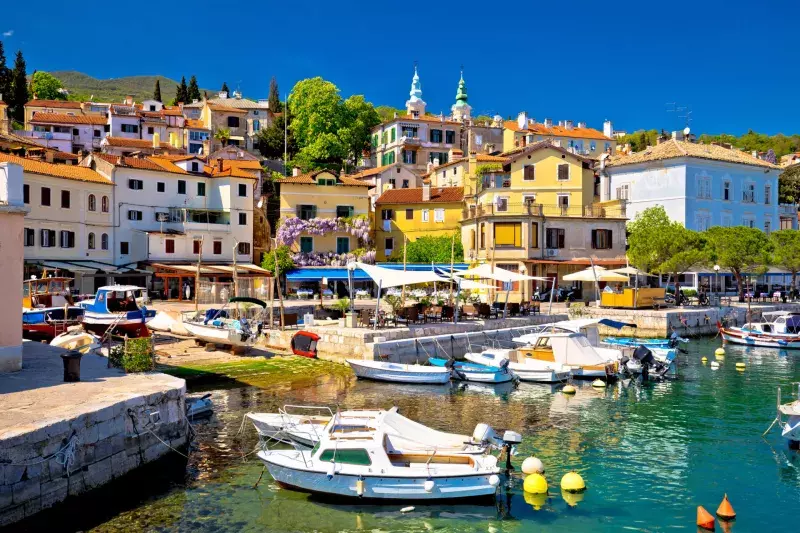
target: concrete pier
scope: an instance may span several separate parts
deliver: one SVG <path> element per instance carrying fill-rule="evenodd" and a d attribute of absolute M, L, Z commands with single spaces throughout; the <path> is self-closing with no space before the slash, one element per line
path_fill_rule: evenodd
<path fill-rule="evenodd" d="M 143 464 L 148 463 L 187 443 L 188 425 L 185 415 L 185 380 L 158 373 L 126 374 L 120 370 L 107 368 L 107 359 L 97 356 L 84 356 L 81 363 L 81 382 L 64 384 L 60 349 L 38 343 L 24 342 L 21 371 L 0 376 L 0 526 L 11 524 L 74 496 L 100 486 Z"/>

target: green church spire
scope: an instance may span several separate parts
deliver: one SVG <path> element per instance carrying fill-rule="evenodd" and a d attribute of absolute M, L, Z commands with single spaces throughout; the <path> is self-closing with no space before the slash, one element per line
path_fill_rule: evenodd
<path fill-rule="evenodd" d="M 466 89 L 466 85 L 463 76 L 463 67 L 461 73 L 461 77 L 458 86 L 456 97 L 456 105 L 463 105 L 467 104 L 468 98 Z"/>

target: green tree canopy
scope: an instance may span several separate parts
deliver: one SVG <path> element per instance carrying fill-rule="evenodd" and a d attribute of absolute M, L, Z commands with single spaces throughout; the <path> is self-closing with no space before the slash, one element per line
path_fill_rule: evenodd
<path fill-rule="evenodd" d="M 789 229 L 772 232 L 769 237 L 773 247 L 772 263 L 792 273 L 792 287 L 796 287 L 796 280 L 797 272 L 800 271 L 800 231 Z"/>
<path fill-rule="evenodd" d="M 196 76 L 192 75 L 188 86 L 187 93 L 187 99 L 183 102 L 189 103 L 195 100 L 200 100 L 201 96 L 199 88 L 197 81 Z"/>
<path fill-rule="evenodd" d="M 654 128 L 650 130 L 638 130 L 632 133 L 626 135 L 616 141 L 620 145 L 630 144 L 631 148 L 634 152 L 644 150 L 648 146 L 656 146 L 660 132 Z"/>
<path fill-rule="evenodd" d="M 176 91 L 176 95 L 172 103 L 174 106 L 179 102 L 188 103 L 188 88 L 186 83 L 185 76 L 182 76 L 181 83 L 177 86 Z"/>
<path fill-rule="evenodd" d="M 0 99 L 10 105 L 13 97 L 11 92 L 12 86 L 12 71 L 8 68 L 4 50 L 3 42 L 0 40 Z"/>
<path fill-rule="evenodd" d="M 412 241 L 408 241 L 406 248 L 406 261 L 409 263 L 421 263 L 430 264 L 431 262 L 440 263 L 450 263 L 454 235 L 442 235 L 440 236 L 424 236 Z M 454 262 L 462 262 L 464 255 L 463 245 L 458 235 L 455 235 L 454 258 Z M 402 262 L 403 258 L 402 246 L 392 256 L 389 260 Z"/>
<path fill-rule="evenodd" d="M 291 249 L 287 246 L 280 246 L 275 249 L 275 253 L 271 252 L 267 252 L 264 256 L 261 266 L 263 269 L 268 270 L 271 274 L 275 275 L 275 255 L 277 252 L 279 270 L 281 275 L 284 275 L 287 271 L 292 270 L 295 266 L 292 257 Z"/>
<path fill-rule="evenodd" d="M 158 79 L 156 79 L 155 84 L 153 96 L 153 99 L 159 102 L 162 102 L 162 97 L 161 92 L 160 83 Z"/>
<path fill-rule="evenodd" d="M 28 86 L 26 70 L 26 65 L 21 49 L 16 55 L 12 76 L 11 101 L 7 102 L 11 108 L 10 112 L 13 119 L 20 123 L 24 121 L 24 106 L 29 99 Z"/>
<path fill-rule="evenodd" d="M 270 82 L 268 101 L 270 110 L 274 113 L 278 113 L 282 111 L 282 107 L 281 102 L 279 96 L 279 91 L 277 81 L 273 75 Z"/>
<path fill-rule="evenodd" d="M 36 71 L 31 78 L 31 84 L 33 92 L 38 99 L 55 100 L 66 100 L 66 95 L 59 90 L 63 88 L 63 84 L 59 79 L 44 71 Z"/>
<path fill-rule="evenodd" d="M 765 272 L 770 262 L 770 254 L 772 250 L 772 244 L 766 235 L 759 229 L 742 226 L 723 227 L 715 226 L 704 232 L 708 245 L 709 253 L 708 258 L 710 262 L 717 263 L 720 267 L 731 271 L 738 283 L 740 299 L 744 298 L 744 285 L 741 278 L 743 273 L 757 274 Z"/>
<path fill-rule="evenodd" d="M 288 113 L 284 112 L 276 117 L 268 127 L 259 131 L 255 140 L 257 148 L 265 158 L 282 160 L 284 156 L 284 124 L 287 119 Z M 297 146 L 291 128 L 287 128 L 286 132 L 287 144 L 286 150 L 289 158 L 293 158 L 297 151 Z"/>
<path fill-rule="evenodd" d="M 406 110 L 397 108 L 390 106 L 383 105 L 375 107 L 375 111 L 377 112 L 381 122 L 386 122 L 393 119 L 395 115 L 401 116 L 406 114 Z"/>
<path fill-rule="evenodd" d="M 795 165 L 785 170 L 779 177 L 778 183 L 779 187 L 779 203 L 787 203 L 789 204 L 800 203 L 800 165 Z"/>

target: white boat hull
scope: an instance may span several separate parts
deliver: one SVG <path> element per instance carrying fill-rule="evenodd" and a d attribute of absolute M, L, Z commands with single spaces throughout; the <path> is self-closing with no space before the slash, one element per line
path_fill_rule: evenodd
<path fill-rule="evenodd" d="M 296 443 L 311 449 L 318 442 L 321 434 L 330 418 L 326 416 L 306 416 L 275 413 L 249 413 L 245 415 L 250 419 L 261 437 L 291 444 Z"/>
<path fill-rule="evenodd" d="M 465 370 L 462 368 L 457 371 L 464 376 L 462 380 L 481 383 L 506 383 L 512 381 L 515 375 L 511 372 L 505 372 L 499 371 L 493 372 L 487 371 L 485 372 Z"/>
<path fill-rule="evenodd" d="M 262 451 L 258 453 L 259 458 L 264 462 L 273 478 L 283 486 L 308 492 L 364 499 L 430 501 L 449 499 L 470 498 L 491 496 L 495 494 L 497 483 L 493 485 L 491 478 L 498 475 L 498 470 L 459 476 L 445 475 L 436 475 L 436 466 L 432 464 L 430 470 L 433 474 L 429 475 L 424 467 L 419 469 L 419 475 L 406 477 L 395 477 L 383 474 L 364 474 L 367 468 L 336 464 L 337 471 L 331 478 L 325 472 L 316 472 L 306 468 L 302 459 L 297 454 L 302 452 L 281 450 L 269 452 Z M 430 491 L 425 489 L 426 481 L 433 481 L 433 486 Z M 358 482 L 360 478 L 363 482 L 360 496 Z"/>
<path fill-rule="evenodd" d="M 445 368 L 429 366 L 379 362 L 375 361 L 361 361 L 348 359 L 347 361 L 358 378 L 399 383 L 422 384 L 444 384 L 449 382 L 451 373 L 449 369 Z"/>
<path fill-rule="evenodd" d="M 183 322 L 183 326 L 191 335 L 196 337 L 201 340 L 209 343 L 239 347 L 251 347 L 255 342 L 254 335 L 246 336 L 237 331 L 227 328 L 208 325 L 192 322 Z"/>
<path fill-rule="evenodd" d="M 800 349 L 800 341 L 791 339 L 798 339 L 796 335 L 782 337 L 779 335 L 768 336 L 762 335 L 749 335 L 745 333 L 739 334 L 731 334 L 724 330 L 721 330 L 722 337 L 725 343 L 729 343 L 755 347 L 762 347 L 782 349 Z"/>
<path fill-rule="evenodd" d="M 555 383 L 569 380 L 570 375 L 570 371 L 558 371 L 550 369 L 533 369 L 517 368 L 511 367 L 512 371 L 518 376 L 521 381 L 543 383 Z M 517 365 L 520 367 L 524 367 L 526 365 Z"/>
<path fill-rule="evenodd" d="M 543 383 L 555 383 L 566 381 L 570 375 L 569 369 L 564 368 L 559 365 L 550 365 L 544 362 L 516 363 L 513 362 L 509 364 L 509 368 L 521 381 Z M 506 357 L 499 351 L 495 351 L 490 350 L 480 353 L 469 353 L 465 354 L 465 358 L 473 363 L 487 365 L 498 364 L 500 359 Z"/>

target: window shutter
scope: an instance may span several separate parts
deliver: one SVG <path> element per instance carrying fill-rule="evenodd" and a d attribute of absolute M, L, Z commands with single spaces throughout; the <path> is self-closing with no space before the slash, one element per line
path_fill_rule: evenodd
<path fill-rule="evenodd" d="M 607 233 L 607 237 L 606 248 L 608 248 L 608 249 L 612 248 L 613 238 L 613 230 L 607 230 L 606 235 Z"/>
<path fill-rule="evenodd" d="M 597 231 L 598 230 L 595 229 L 591 230 L 591 234 L 592 248 L 596 249 L 599 248 L 599 247 L 597 239 Z"/>
<path fill-rule="evenodd" d="M 318 206 L 314 205 L 311 210 L 311 218 L 316 218 L 317 216 L 317 207 Z"/>

